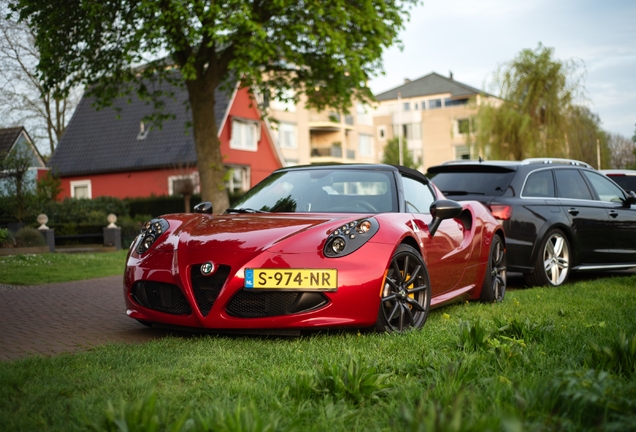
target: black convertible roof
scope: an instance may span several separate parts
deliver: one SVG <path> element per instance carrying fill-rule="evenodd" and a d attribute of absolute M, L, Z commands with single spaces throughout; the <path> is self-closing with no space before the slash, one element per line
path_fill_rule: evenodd
<path fill-rule="evenodd" d="M 375 170 L 380 169 L 397 171 L 409 177 L 411 177 L 428 184 L 429 180 L 426 176 L 419 171 L 400 165 L 378 164 L 348 164 L 329 163 L 325 164 L 318 164 L 294 166 L 281 168 L 274 172 L 313 169 L 336 169 L 340 168 L 345 169 Z"/>

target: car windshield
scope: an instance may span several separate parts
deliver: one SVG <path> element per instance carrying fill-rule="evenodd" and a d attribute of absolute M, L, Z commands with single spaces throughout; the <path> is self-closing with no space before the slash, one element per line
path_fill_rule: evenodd
<path fill-rule="evenodd" d="M 392 171 L 349 169 L 308 169 L 276 172 L 258 184 L 233 204 L 228 213 L 277 212 L 364 213 L 391 212 L 397 211 L 397 202 L 394 183 L 394 177 Z"/>
<path fill-rule="evenodd" d="M 508 187 L 514 175 L 514 172 L 442 172 L 435 175 L 433 181 L 436 186 L 447 196 L 458 195 L 474 195 L 497 196 L 502 195 Z"/>

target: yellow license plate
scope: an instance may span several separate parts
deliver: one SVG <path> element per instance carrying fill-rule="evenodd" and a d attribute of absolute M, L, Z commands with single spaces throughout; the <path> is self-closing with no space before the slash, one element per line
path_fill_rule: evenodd
<path fill-rule="evenodd" d="M 337 291 L 337 269 L 245 269 L 245 288 L 266 289 L 314 290 L 325 291 Z"/>

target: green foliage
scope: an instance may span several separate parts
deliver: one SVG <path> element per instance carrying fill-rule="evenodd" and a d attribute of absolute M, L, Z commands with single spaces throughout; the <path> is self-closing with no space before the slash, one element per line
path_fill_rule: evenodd
<path fill-rule="evenodd" d="M 627 383 L 617 380 L 605 371 L 585 370 L 567 370 L 558 374 L 544 384 L 540 382 L 535 390 L 526 393 L 525 397 L 519 396 L 522 402 L 527 405 L 527 409 L 542 414 L 544 424 L 553 424 L 553 430 L 580 430 L 576 425 L 594 425 L 597 430 L 617 431 L 626 430 L 632 430 L 636 420 L 636 382 L 632 381 Z"/>
<path fill-rule="evenodd" d="M 201 413 L 198 417 L 198 422 L 192 430 L 223 432 L 267 432 L 284 431 L 290 429 L 281 426 L 282 421 L 278 414 L 270 412 L 266 414 L 261 410 L 256 407 L 255 403 L 252 401 L 246 405 L 239 402 L 233 410 L 225 411 L 217 409 L 211 413 Z"/>
<path fill-rule="evenodd" d="M 55 201 L 62 190 L 60 177 L 53 172 L 49 171 L 37 181 L 37 194 L 40 202 L 44 202 L 43 203 Z"/>
<path fill-rule="evenodd" d="M 493 159 L 505 159 L 520 160 L 530 157 L 565 157 L 579 159 L 595 165 L 597 161 L 597 139 L 602 147 L 603 160 L 608 161 L 610 154 L 606 136 L 600 128 L 600 118 L 579 103 L 584 99 L 582 64 L 572 61 L 561 61 L 553 57 L 554 50 L 539 44 L 535 50 L 523 49 L 518 56 L 495 73 L 491 91 L 502 99 L 501 104 L 480 104 L 476 118 L 477 132 L 470 140 L 476 144 L 480 155 Z"/>
<path fill-rule="evenodd" d="M 159 411 L 157 405 L 157 396 L 154 387 L 151 388 L 143 399 L 136 400 L 131 403 L 122 403 L 117 411 L 109 401 L 104 422 L 99 426 L 91 425 L 93 429 L 100 431 L 113 432 L 154 432 L 158 431 L 175 432 L 190 430 L 193 422 L 188 416 L 188 410 L 185 411 L 181 418 L 169 425 L 163 425 L 159 418 Z"/>
<path fill-rule="evenodd" d="M 6 228 L 0 228 L 0 247 L 8 247 L 13 246 L 14 239 L 12 233 Z"/>
<path fill-rule="evenodd" d="M 0 186 L 4 186 L 4 191 L 0 188 L 0 195 L 5 195 L 9 197 L 9 204 L 12 208 L 15 219 L 21 222 L 25 220 L 27 215 L 30 198 L 34 189 L 34 185 L 27 175 L 29 169 L 33 164 L 33 154 L 30 149 L 25 143 L 21 145 L 17 145 L 9 152 L 0 152 L 0 177 L 3 182 Z"/>
<path fill-rule="evenodd" d="M 486 349 L 489 345 L 488 343 L 490 339 L 490 333 L 480 320 L 478 320 L 473 324 L 469 321 L 460 320 L 459 327 L 459 339 L 457 343 L 457 347 L 465 351 L 474 351 L 482 349 Z"/>
<path fill-rule="evenodd" d="M 495 317 L 494 322 L 498 329 L 497 331 L 498 335 L 518 339 L 524 340 L 528 342 L 535 341 L 541 341 L 548 334 L 554 331 L 554 322 L 552 321 L 545 322 L 541 324 L 534 323 L 528 318 L 522 321 L 516 317 L 510 318 L 505 317 L 501 318 Z"/>
<path fill-rule="evenodd" d="M 382 163 L 398 165 L 399 163 L 399 142 L 398 138 L 393 138 L 388 140 L 384 148 L 384 153 L 382 159 Z M 402 165 L 415 169 L 419 166 L 413 159 L 412 152 L 408 149 L 406 141 L 407 140 L 403 140 L 402 145 L 402 151 L 403 161 Z"/>
<path fill-rule="evenodd" d="M 301 394 L 314 394 L 333 397 L 337 400 L 341 398 L 358 404 L 367 401 L 375 401 L 387 396 L 393 390 L 393 386 L 389 381 L 389 375 L 379 373 L 376 367 L 367 365 L 364 361 L 350 356 L 347 364 L 324 362 L 321 368 L 312 375 L 300 374 L 296 381 L 297 392 Z"/>
<path fill-rule="evenodd" d="M 631 338 L 627 337 L 625 333 L 621 331 L 609 343 L 609 345 L 599 345 L 595 343 L 590 343 L 590 351 L 585 362 L 586 366 L 593 368 L 615 373 L 620 375 L 631 376 L 636 375 L 636 332 Z"/>
<path fill-rule="evenodd" d="M 15 235 L 15 239 L 17 247 L 24 247 L 45 246 L 46 242 L 44 238 L 40 232 L 36 229 L 31 227 L 22 227 Z"/>

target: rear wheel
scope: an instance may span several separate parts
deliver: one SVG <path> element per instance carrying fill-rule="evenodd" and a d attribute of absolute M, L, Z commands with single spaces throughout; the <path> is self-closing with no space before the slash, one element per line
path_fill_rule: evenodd
<path fill-rule="evenodd" d="M 495 235 L 491 243 L 488 264 L 486 273 L 480 296 L 480 300 L 486 302 L 501 302 L 505 295 L 506 286 L 507 282 L 506 277 L 506 256 L 504 244 L 500 236 Z"/>
<path fill-rule="evenodd" d="M 560 229 L 553 229 L 548 232 L 542 241 L 536 261 L 534 273 L 524 275 L 526 283 L 530 286 L 560 286 L 566 282 L 570 272 L 570 246 L 566 236 Z"/>
<path fill-rule="evenodd" d="M 387 276 L 384 284 L 376 328 L 378 331 L 397 332 L 402 332 L 412 328 L 418 329 L 423 326 L 427 318 L 430 307 L 431 290 L 428 272 L 420 254 L 413 247 L 406 245 L 400 245 L 393 256 L 387 272 Z"/>

